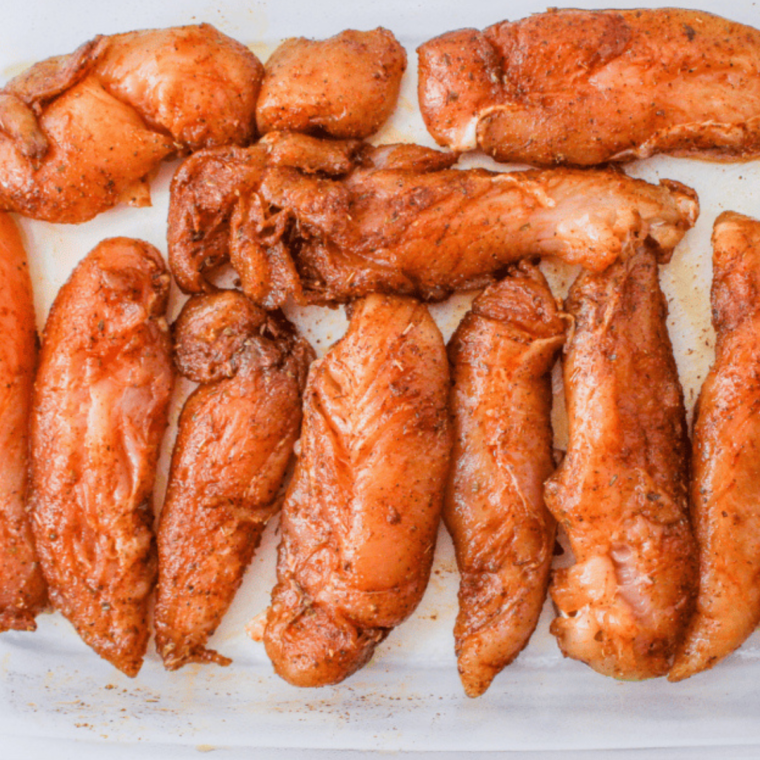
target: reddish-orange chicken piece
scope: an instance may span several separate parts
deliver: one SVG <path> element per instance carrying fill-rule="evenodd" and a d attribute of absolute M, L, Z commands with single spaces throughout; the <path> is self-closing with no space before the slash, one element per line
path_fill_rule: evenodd
<path fill-rule="evenodd" d="M 426 126 L 438 143 L 458 151 L 481 149 L 500 160 L 542 165 L 562 164 L 587 165 L 644 158 L 659 152 L 721 160 L 745 160 L 760 156 L 760 31 L 698 10 L 661 8 L 628 10 L 553 10 L 517 21 L 498 23 L 481 32 L 470 28 L 451 32 L 424 43 L 419 49 L 419 103 Z"/>
<path fill-rule="evenodd" d="M 732 212 L 725 212 L 716 219 L 713 234 L 713 266 L 712 311 L 716 337 L 716 360 L 704 383 L 698 402 L 693 437 L 692 513 L 699 550 L 699 590 L 695 614 L 668 678 L 679 681 L 715 665 L 742 644 L 760 623 L 760 514 L 760 418 L 756 412 L 760 403 L 760 242 L 760 222 Z"/>
<path fill-rule="evenodd" d="M 35 319 L 31 283 L 24 248 L 18 230 L 9 215 L 0 212 L 0 303 L 0 331 L 3 337 L 0 343 L 0 493 L 0 631 L 36 629 L 35 617 L 47 604 L 46 587 L 34 546 L 27 508 L 29 424 L 37 353 Z"/>
<path fill-rule="evenodd" d="M 655 186 L 613 170 L 595 171 L 571 169 L 505 173 L 449 169 L 457 157 L 414 145 L 393 145 L 376 148 L 354 141 L 327 141 L 300 135 L 272 133 L 250 149 L 206 151 L 193 155 L 178 171 L 173 180 L 168 232 L 171 267 L 180 286 L 188 292 L 214 289 L 203 273 L 229 258 L 240 275 L 243 289 L 253 300 L 269 309 L 281 305 L 289 295 L 298 300 L 317 303 L 345 302 L 375 292 L 413 295 L 428 300 L 441 300 L 455 290 L 481 286 L 521 258 L 547 254 L 600 271 L 645 240 L 652 241 L 664 261 L 696 219 L 699 204 L 693 191 L 668 179 Z"/>
<path fill-rule="evenodd" d="M 267 61 L 256 113 L 258 129 L 263 134 L 277 129 L 328 135 L 340 138 L 366 138 L 375 133 L 390 116 L 397 102 L 402 76 L 406 67 L 406 52 L 388 29 L 379 28 L 368 32 L 346 30 L 326 40 L 288 39 L 279 46 Z"/>
<path fill-rule="evenodd" d="M 368 662 L 378 643 L 413 612 L 425 591 L 432 563 L 450 451 L 450 434 L 447 407 L 449 372 L 443 340 L 426 307 L 411 299 L 375 295 L 355 303 L 348 332 L 323 358 L 312 365 L 304 395 L 304 423 L 296 469 L 283 506 L 276 584 L 263 633 L 264 645 L 278 675 L 296 686 L 321 686 L 340 682 Z"/>
<path fill-rule="evenodd" d="M 53 222 L 81 223 L 121 201 L 136 205 L 150 204 L 148 180 L 161 161 L 177 153 L 230 144 L 246 145 L 255 135 L 255 107 L 264 67 L 248 49 L 206 24 L 97 37 L 70 55 L 43 60 L 9 82 L 0 93 L 0 208 Z"/>
<path fill-rule="evenodd" d="M 448 348 L 453 371 L 453 386 L 450 400 L 454 429 L 454 447 L 443 516 L 454 543 L 461 577 L 458 614 L 454 633 L 460 676 L 466 693 L 473 698 L 484 693 L 498 673 L 511 662 L 526 645 L 536 625 L 546 594 L 555 537 L 555 521 L 544 506 L 543 483 L 553 471 L 551 415 L 551 369 L 564 342 L 565 323 L 545 280 L 537 268 L 524 262 L 499 283 L 491 286 L 478 297 L 453 336 Z"/>
<path fill-rule="evenodd" d="M 545 485 L 546 506 L 568 534 L 575 564 L 555 572 L 549 589 L 559 614 L 550 627 L 565 655 L 583 661 L 600 673 L 624 679 L 642 679 L 665 675 L 685 631 L 696 591 L 696 553 L 688 515 L 689 457 L 687 427 L 682 392 L 666 326 L 667 307 L 659 285 L 656 259 L 644 246 L 628 259 L 617 263 L 602 274 L 583 273 L 572 287 L 565 306 L 576 322 L 565 352 L 564 378 L 569 424 L 569 447 L 561 466 Z"/>
<path fill-rule="evenodd" d="M 215 662 L 224 666 L 231 661 L 206 646 L 232 601 L 269 519 L 279 508 L 278 494 L 301 426 L 301 394 L 314 352 L 283 316 L 262 311 L 239 292 L 223 291 L 211 295 L 197 296 L 187 302 L 175 326 L 176 362 L 181 373 L 203 384 L 188 398 L 181 414 L 166 499 L 158 528 L 158 588 L 155 617 L 157 647 L 167 669 L 174 670 L 190 662 Z"/>
<path fill-rule="evenodd" d="M 83 640 L 104 658 L 131 677 L 139 671 L 149 638 L 148 599 L 155 581 L 156 564 L 152 501 L 155 472 L 172 390 L 171 341 L 165 318 L 170 277 L 157 249 L 141 241 L 115 237 L 100 244 L 79 264 L 56 298 L 46 324 L 35 387 L 31 433 L 31 504 L 34 535 L 52 603 L 70 620 Z"/>

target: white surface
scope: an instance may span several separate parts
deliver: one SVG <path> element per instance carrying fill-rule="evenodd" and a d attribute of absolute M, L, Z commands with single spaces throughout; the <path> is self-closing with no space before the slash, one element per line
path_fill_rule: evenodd
<path fill-rule="evenodd" d="M 212 644 L 235 660 L 231 667 L 190 666 L 177 673 L 165 673 L 151 645 L 144 669 L 135 680 L 127 679 L 91 652 L 58 613 L 40 616 L 38 633 L 7 633 L 0 637 L 0 757 L 99 757 L 200 757 L 241 758 L 299 758 L 298 748 L 358 750 L 417 751 L 430 758 L 449 751 L 512 750 L 538 760 L 559 756 L 547 751 L 621 749 L 620 758 L 752 757 L 760 743 L 760 639 L 757 635 L 717 669 L 677 685 L 665 682 L 623 683 L 601 677 L 581 664 L 563 660 L 548 629 L 552 611 L 547 607 L 531 644 L 478 701 L 464 698 L 456 672 L 452 633 L 458 580 L 449 539 L 441 533 L 431 585 L 417 613 L 389 637 L 365 669 L 338 687 L 309 691 L 294 689 L 274 676 L 261 646 L 245 638 L 243 624 L 265 607 L 274 578 L 275 524 L 270 529 L 235 602 Z M 40 58 L 71 51 L 93 34 L 205 21 L 251 46 L 262 58 L 286 35 L 327 36 L 349 27 L 368 29 L 380 24 L 392 29 L 409 50 L 409 65 L 397 113 L 375 142 L 407 140 L 432 145 L 416 108 L 416 45 L 440 32 L 464 26 L 480 26 L 546 9 L 533 0 L 489 2 L 390 0 L 322 4 L 305 0 L 253 1 L 133 0 L 129 3 L 38 0 L 6 2 L 0 27 L 0 83 Z M 728 208 L 760 217 L 760 164 L 722 165 L 659 158 L 631 166 L 629 172 L 652 180 L 670 176 L 696 188 L 703 208 L 700 219 L 661 274 L 671 307 L 671 328 L 689 408 L 712 359 L 712 331 L 709 324 L 710 232 L 715 215 Z M 175 165 L 166 165 L 155 182 L 153 209 L 118 208 L 76 228 L 22 220 L 33 276 L 40 327 L 57 290 L 78 260 L 105 236 L 128 235 L 147 239 L 164 251 L 168 184 Z M 341 311 L 289 310 L 321 353 L 346 326 Z M 723 12 L 740 21 L 760 26 L 760 10 L 753 1 L 719 5 L 715 2 L 687 2 L 682 5 Z M 448 337 L 468 304 L 462 296 L 432 310 Z M 546 266 L 560 295 L 573 274 L 559 265 Z M 600 752 L 565 753 L 563 759 L 599 758 Z M 160 504 L 166 479 L 160 476 L 156 496 Z M 571 3 L 576 7 L 595 7 L 588 1 Z M 338 760 L 352 760 L 357 754 L 349 751 Z"/>

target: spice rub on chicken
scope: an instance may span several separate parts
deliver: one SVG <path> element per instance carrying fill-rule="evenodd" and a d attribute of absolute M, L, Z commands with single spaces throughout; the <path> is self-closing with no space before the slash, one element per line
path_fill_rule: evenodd
<path fill-rule="evenodd" d="M 419 103 L 427 128 L 438 143 L 457 151 L 481 149 L 498 160 L 545 166 L 557 164 L 588 165 L 645 158 L 659 152 L 717 160 L 746 160 L 760 156 L 760 31 L 703 11 L 667 8 L 622 10 L 585 10 L 555 9 L 517 21 L 494 24 L 482 32 L 471 28 L 453 31 L 426 42 L 419 49 Z"/>
<path fill-rule="evenodd" d="M 390 116 L 397 102 L 402 77 L 407 63 L 406 52 L 389 30 L 379 27 L 369 32 L 346 30 L 328 39 L 318 40 L 291 38 L 282 43 L 268 59 L 256 110 L 257 127 L 261 133 L 286 130 L 328 135 L 339 138 L 366 138 L 376 132 Z"/>
<path fill-rule="evenodd" d="M 255 136 L 255 108 L 264 67 L 247 48 L 206 24 L 95 37 L 73 53 L 40 62 L 9 82 L 0 92 L 0 208 L 52 222 L 81 223 L 122 201 L 141 206 L 150 204 L 149 178 L 162 160 L 183 152 L 230 144 L 245 145 Z"/>
<path fill-rule="evenodd" d="M 18 229 L 9 215 L 0 212 L 0 334 L 0 446 L 0 597 L 0 630 L 36 630 L 35 616 L 47 605 L 46 587 L 34 545 L 31 526 L 27 510 L 29 423 L 37 355 L 37 340 L 32 289 L 25 250 Z"/>
<path fill-rule="evenodd" d="M 156 576 L 156 555 L 153 525 L 152 491 L 161 440 L 165 429 L 173 382 L 170 333 L 165 320 L 170 278 L 159 252 L 146 242 L 116 237 L 102 242 L 82 261 L 59 292 L 46 323 L 34 393 L 31 433 L 31 512 L 35 540 L 52 604 L 70 620 L 83 640 L 99 654 L 129 676 L 137 675 L 149 640 L 148 601 Z"/>
<path fill-rule="evenodd" d="M 347 334 L 311 367 L 304 397 L 304 420 L 297 465 L 283 506 L 277 570 L 278 578 L 263 630 L 263 639 L 277 674 L 296 686 L 319 686 L 338 683 L 366 664 L 378 643 L 413 612 L 423 595 L 430 573 L 450 452 L 450 435 L 447 404 L 449 372 L 443 338 L 425 306 L 409 298 L 374 295 L 355 303 Z"/>
<path fill-rule="evenodd" d="M 555 572 L 549 589 L 559 614 L 550 627 L 565 655 L 587 663 L 600 673 L 623 679 L 643 679 L 667 674 L 693 608 L 696 591 L 696 551 L 688 516 L 689 448 L 683 397 L 666 325 L 667 308 L 659 283 L 655 256 L 645 247 L 601 274 L 583 273 L 572 287 L 565 307 L 576 322 L 566 347 L 563 371 L 569 423 L 569 446 L 563 462 L 545 486 L 546 505 L 568 534 L 575 564 Z"/>
<path fill-rule="evenodd" d="M 454 431 L 452 460 L 443 515 L 447 527 L 452 536 L 461 577 L 458 615 L 454 632 L 459 671 L 465 692 L 473 698 L 487 689 L 495 676 L 521 652 L 534 630 L 545 599 L 555 539 L 555 521 L 544 505 L 543 484 L 553 471 L 551 412 L 551 369 L 564 342 L 565 321 L 542 274 L 534 265 L 524 262 L 478 296 L 448 345 L 454 380 L 450 400 Z"/>
<path fill-rule="evenodd" d="M 760 306 L 757 299 L 760 288 L 760 221 L 732 212 L 725 212 L 716 219 L 713 232 L 713 281 L 711 301 L 716 338 L 716 360 L 703 384 L 696 411 L 693 438 L 692 516 L 699 550 L 699 591 L 694 614 L 668 679 L 681 680 L 713 666 L 736 649 L 751 635 L 760 621 L 760 589 L 757 582 L 760 571 L 760 477 L 760 418 L 756 412 L 760 403 Z"/>
<path fill-rule="evenodd" d="M 268 521 L 281 505 L 277 498 L 300 431 L 302 390 L 314 351 L 281 314 L 263 312 L 237 291 L 221 291 L 214 294 L 190 298 L 175 324 L 175 360 L 180 373 L 202 384 L 190 395 L 182 411 L 171 467 L 167 495 L 161 515 L 158 532 L 158 589 L 155 613 L 156 645 L 167 669 L 174 670 L 190 662 L 229 664 L 230 660 L 206 646 L 234 598 Z"/>
<path fill-rule="evenodd" d="M 271 133 L 249 149 L 224 149 L 198 152 L 181 166 L 172 183 L 168 237 L 171 268 L 181 288 L 187 292 L 213 291 L 209 276 L 214 268 L 229 259 L 239 274 L 244 292 L 267 309 L 282 305 L 288 296 L 310 303 L 342 303 L 375 292 L 411 295 L 428 300 L 441 300 L 456 290 L 483 286 L 517 260 L 538 255 L 551 255 L 599 271 L 646 240 L 653 244 L 664 261 L 696 219 L 699 204 L 693 191 L 668 179 L 655 186 L 613 170 L 563 169 L 508 173 L 451 169 L 455 156 L 414 145 L 391 145 L 375 148 L 356 141 L 328 141 L 297 134 Z"/>

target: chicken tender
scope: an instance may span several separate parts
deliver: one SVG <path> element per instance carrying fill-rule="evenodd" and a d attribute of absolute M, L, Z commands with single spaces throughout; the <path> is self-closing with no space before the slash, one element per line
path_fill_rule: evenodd
<path fill-rule="evenodd" d="M 172 389 L 171 340 L 165 318 L 170 278 L 158 251 L 142 241 L 114 237 L 101 243 L 81 262 L 59 293 L 47 319 L 34 394 L 31 433 L 31 506 L 34 535 L 52 603 L 70 620 L 85 643 L 126 674 L 134 677 L 140 669 L 148 640 L 148 599 L 155 581 L 156 561 L 151 492 Z"/>
<path fill-rule="evenodd" d="M 551 369 L 564 342 L 565 324 L 544 278 L 538 269 L 526 262 L 479 296 L 453 336 L 448 348 L 453 371 L 453 386 L 450 400 L 454 429 L 454 447 L 443 516 L 454 543 L 460 573 L 459 610 L 454 632 L 460 677 L 467 695 L 475 698 L 485 692 L 496 675 L 513 660 L 526 645 L 536 625 L 546 595 L 555 537 L 555 521 L 544 506 L 543 483 L 553 471 L 551 415 Z"/>
<path fill-rule="evenodd" d="M 158 589 L 155 615 L 156 645 L 167 669 L 174 670 L 190 662 L 229 664 L 230 660 L 205 646 L 232 602 L 267 524 L 280 505 L 277 497 L 301 426 L 301 394 L 314 352 L 283 316 L 262 311 L 239 292 L 223 291 L 215 294 L 196 297 L 187 302 L 175 326 L 176 362 L 180 372 L 203 384 L 188 398 L 181 414 L 167 493 L 158 530 Z"/>
<path fill-rule="evenodd" d="M 703 385 L 697 407 L 693 437 L 692 513 L 699 552 L 699 589 L 695 614 L 668 678 L 680 681 L 715 665 L 742 644 L 760 623 L 760 591 L 757 580 L 760 569 L 760 459 L 760 420 L 756 412 L 760 399 L 760 308 L 757 297 L 760 286 L 760 222 L 732 212 L 725 212 L 716 219 L 713 234 L 713 266 L 712 311 L 716 337 L 716 360 Z"/>
<path fill-rule="evenodd" d="M 4 307 L 0 310 L 0 331 L 4 337 L 0 345 L 0 455 L 2 463 L 0 470 L 0 630 L 36 630 L 35 616 L 47 605 L 46 586 L 34 545 L 31 527 L 27 511 L 29 422 L 37 354 L 37 340 L 32 290 L 25 251 L 18 230 L 9 215 L 0 212 L 0 299 Z"/>
<path fill-rule="evenodd" d="M 177 153 L 231 144 L 246 145 L 255 135 L 255 108 L 264 67 L 248 49 L 206 24 L 191 26 L 97 37 L 71 54 L 41 61 L 8 83 L 0 93 L 0 207 L 50 222 L 82 223 L 121 201 L 140 206 L 150 204 L 148 179 L 162 160 Z"/>
<path fill-rule="evenodd" d="M 379 27 L 369 32 L 346 30 L 328 39 L 317 41 L 300 38 L 288 39 L 279 46 L 267 61 L 256 113 L 258 129 L 263 134 L 277 129 L 328 135 L 339 138 L 366 138 L 375 133 L 390 116 L 397 102 L 402 76 L 406 68 L 406 52 L 389 30 Z"/>
<path fill-rule="evenodd" d="M 698 202 L 693 190 L 664 179 L 658 187 L 614 171 L 555 170 L 505 173 L 448 169 L 457 157 L 417 146 L 372 147 L 353 141 L 341 143 L 272 133 L 250 150 L 200 152 L 180 167 L 172 184 L 168 234 L 171 266 L 180 287 L 189 292 L 214 289 L 203 273 L 229 259 L 240 275 L 243 289 L 256 302 L 270 309 L 282 305 L 289 295 L 304 302 L 324 304 L 345 302 L 376 292 L 410 295 L 439 301 L 455 291 L 483 286 L 520 258 L 549 254 L 600 271 L 647 239 L 655 245 L 662 260 L 666 260 L 698 215 Z"/>
<path fill-rule="evenodd" d="M 374 295 L 354 304 L 348 333 L 311 368 L 304 397 L 304 422 L 295 474 L 288 489 L 281 520 L 282 541 L 278 552 L 277 579 L 262 638 L 277 673 L 294 686 L 319 686 L 338 683 L 367 663 L 377 644 L 414 611 L 423 594 L 429 578 L 440 515 L 451 444 L 447 407 L 449 372 L 442 336 L 425 307 L 412 299 Z"/>
<path fill-rule="evenodd" d="M 419 103 L 427 128 L 438 143 L 457 151 L 481 149 L 498 160 L 545 166 L 555 164 L 587 165 L 644 158 L 660 152 L 717 160 L 748 160 L 760 156 L 760 31 L 701 11 L 660 8 L 628 10 L 553 10 L 517 21 L 497 23 L 482 32 L 472 29 L 455 30 L 427 42 L 419 48 Z"/>
<path fill-rule="evenodd" d="M 550 627 L 565 655 L 582 661 L 601 673 L 623 679 L 643 679 L 667 674 L 692 610 L 696 589 L 696 551 L 689 521 L 687 496 L 689 473 L 688 440 L 683 397 L 666 325 L 667 307 L 659 285 L 656 257 L 644 246 L 629 258 L 615 264 L 602 274 L 583 273 L 573 286 L 565 306 L 576 322 L 566 350 L 564 378 L 569 424 L 569 447 L 563 462 L 545 486 L 546 505 L 568 534 L 575 564 L 555 572 L 549 589 L 559 614 Z"/>

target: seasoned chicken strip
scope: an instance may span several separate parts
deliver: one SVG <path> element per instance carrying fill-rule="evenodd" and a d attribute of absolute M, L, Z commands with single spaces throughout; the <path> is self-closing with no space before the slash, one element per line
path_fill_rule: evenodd
<path fill-rule="evenodd" d="M 711 667 L 739 647 L 760 623 L 760 514 L 757 507 L 760 502 L 760 419 L 756 413 L 760 399 L 760 306 L 757 295 L 760 288 L 760 222 L 732 212 L 725 212 L 716 219 L 713 234 L 713 266 L 712 311 L 716 337 L 716 360 L 703 385 L 697 407 L 693 437 L 692 515 L 699 551 L 699 590 L 695 613 L 668 678 L 679 681 Z"/>
<path fill-rule="evenodd" d="M 262 636 L 276 672 L 294 686 L 319 686 L 338 683 L 366 664 L 380 641 L 413 612 L 422 597 L 429 578 L 449 458 L 450 436 L 447 408 L 449 377 L 445 348 L 439 330 L 424 306 L 408 298 L 371 296 L 355 304 L 348 333 L 311 368 L 304 397 L 304 423 L 295 475 L 288 489 L 281 520 L 282 541 L 279 548 L 276 583 Z"/>
<path fill-rule="evenodd" d="M 35 540 L 53 604 L 71 621 L 84 641 L 99 654 L 131 677 L 139 672 L 149 636 L 147 616 L 148 600 L 155 578 L 156 564 L 151 492 L 172 389 L 171 342 L 165 318 L 170 278 L 158 251 L 147 243 L 123 237 L 103 241 L 80 263 L 55 300 L 46 324 L 34 395 L 31 435 L 31 505 Z"/>
<path fill-rule="evenodd" d="M 279 507 L 277 497 L 300 430 L 301 394 L 314 352 L 283 316 L 263 312 L 239 292 L 224 291 L 211 295 L 196 297 L 187 302 L 175 326 L 176 362 L 181 373 L 203 384 L 188 398 L 181 414 L 167 493 L 158 530 L 158 589 L 155 616 L 157 648 L 167 669 L 174 670 L 190 662 L 214 662 L 226 666 L 231 660 L 205 647 L 230 605 L 258 545 L 266 523 Z"/>
<path fill-rule="evenodd" d="M 572 288 L 565 307 L 575 319 L 575 329 L 566 348 L 564 377 L 569 423 L 569 449 L 561 466 L 545 485 L 546 505 L 568 534 L 576 564 L 555 573 L 549 590 L 559 613 L 551 628 L 564 654 L 584 662 L 601 673 L 624 679 L 642 679 L 667 674 L 691 613 L 696 589 L 695 548 L 688 517 L 688 442 L 683 396 L 666 327 L 667 306 L 659 286 L 655 256 L 643 246 L 630 259 L 616 263 L 601 275 L 582 274 Z"/>
<path fill-rule="evenodd" d="M 201 273 L 229 258 L 241 277 L 243 290 L 255 301 L 269 308 L 281 305 L 288 296 L 314 303 L 344 302 L 375 292 L 410 294 L 429 300 L 441 300 L 455 290 L 482 286 L 513 262 L 528 256 L 553 255 L 598 271 L 645 240 L 652 240 L 664 261 L 696 219 L 699 204 L 692 190 L 666 179 L 657 187 L 615 171 L 556 170 L 506 173 L 446 169 L 456 158 L 418 146 L 388 146 L 373 148 L 353 141 L 338 143 L 272 133 L 250 150 L 201 152 L 182 165 L 173 181 L 168 233 L 171 266 L 181 288 L 191 292 L 213 289 Z"/>
<path fill-rule="evenodd" d="M 397 102 L 402 76 L 406 68 L 406 52 L 389 30 L 379 27 L 369 32 L 346 30 L 326 40 L 311 40 L 300 37 L 286 40 L 274 52 L 267 61 L 256 113 L 257 127 L 262 134 L 276 130 L 286 130 L 329 135 L 340 138 L 366 138 L 375 133 L 390 116 Z"/>
<path fill-rule="evenodd" d="M 481 149 L 498 160 L 543 165 L 561 164 L 587 165 L 644 158 L 660 152 L 718 160 L 747 160 L 760 156 L 760 31 L 701 11 L 662 8 L 628 10 L 553 10 L 517 21 L 497 23 L 482 32 L 472 29 L 457 30 L 431 40 L 419 47 L 419 103 L 426 126 L 438 143 L 458 151 Z"/>
<path fill-rule="evenodd" d="M 551 369 L 564 342 L 565 325 L 545 279 L 536 267 L 523 262 L 517 270 L 479 296 L 455 333 L 448 347 L 454 377 L 450 401 L 454 427 L 454 444 L 443 516 L 454 543 L 461 578 L 458 615 L 454 631 L 460 676 L 467 696 L 476 697 L 485 692 L 495 676 L 517 656 L 527 643 L 535 627 L 545 599 L 555 535 L 555 522 L 544 505 L 543 484 L 553 471 L 551 415 Z"/>
<path fill-rule="evenodd" d="M 0 475 L 0 630 L 36 630 L 35 617 L 47 604 L 46 587 L 35 549 L 27 510 L 29 421 L 37 353 L 37 340 L 32 290 L 25 251 L 18 230 L 9 215 L 0 212 L 0 303 L 0 328 L 3 338 L 0 344 Z"/>
<path fill-rule="evenodd" d="M 177 153 L 230 144 L 245 145 L 255 136 L 255 108 L 264 67 L 248 49 L 206 24 L 191 26 L 96 37 L 69 56 L 59 56 L 36 64 L 8 83 L 0 93 L 0 207 L 46 221 L 75 223 L 85 221 L 123 200 L 133 205 L 150 205 L 148 178 L 162 160 Z"/>

